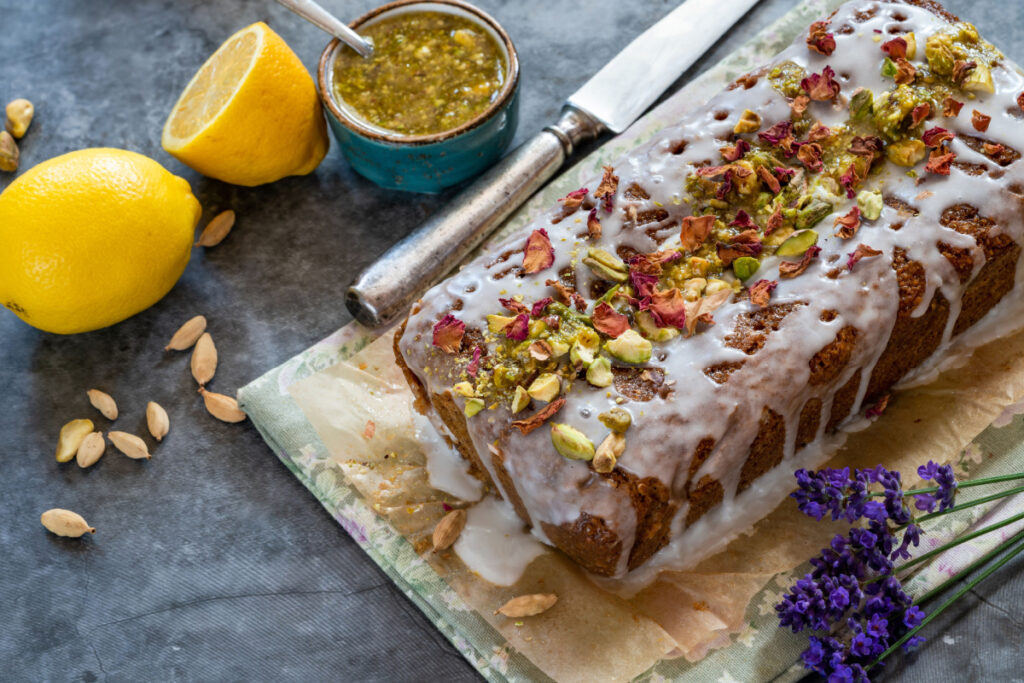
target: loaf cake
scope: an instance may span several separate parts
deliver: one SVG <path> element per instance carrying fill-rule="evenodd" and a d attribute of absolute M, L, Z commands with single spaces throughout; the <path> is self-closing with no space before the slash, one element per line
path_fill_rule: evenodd
<path fill-rule="evenodd" d="M 930 0 L 855 1 L 814 24 L 769 65 L 741 77 L 708 103 L 567 196 L 528 226 L 429 291 L 415 306 L 396 336 L 396 355 L 417 397 L 417 408 L 435 417 L 477 474 L 510 503 L 535 534 L 595 575 L 622 580 L 693 566 L 771 511 L 791 489 L 794 469 L 819 466 L 840 445 L 845 430 L 863 427 L 885 409 L 894 385 L 935 371 L 939 364 L 1021 324 L 1005 311 L 1019 296 L 1024 197 L 1024 78 L 1018 68 L 966 24 Z"/>

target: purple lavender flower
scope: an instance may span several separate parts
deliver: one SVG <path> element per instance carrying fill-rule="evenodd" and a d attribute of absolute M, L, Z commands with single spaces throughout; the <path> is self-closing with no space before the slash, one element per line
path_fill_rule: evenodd
<path fill-rule="evenodd" d="M 951 465 L 940 466 L 932 460 L 925 465 L 920 466 L 917 471 L 920 477 L 927 481 L 934 481 L 939 489 L 935 494 L 915 494 L 915 506 L 920 511 L 932 512 L 938 504 L 940 512 L 952 507 L 957 487 L 957 482 L 954 474 Z"/>

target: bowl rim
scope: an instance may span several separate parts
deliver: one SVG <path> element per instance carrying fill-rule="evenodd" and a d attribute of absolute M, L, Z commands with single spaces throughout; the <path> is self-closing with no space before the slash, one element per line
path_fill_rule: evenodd
<path fill-rule="evenodd" d="M 437 133 L 418 135 L 387 134 L 368 127 L 342 110 L 338 105 L 328 84 L 328 69 L 332 68 L 336 53 L 342 44 L 337 38 L 332 39 L 321 54 L 317 71 L 317 79 L 321 100 L 337 121 L 362 137 L 378 141 L 404 145 L 425 145 L 438 143 L 461 135 L 481 125 L 505 108 L 517 90 L 520 72 L 518 54 L 510 37 L 501 25 L 489 14 L 477 7 L 461 0 L 393 0 L 366 13 L 351 22 L 349 26 L 355 29 L 371 19 L 401 7 L 414 4 L 445 5 L 459 8 L 473 16 L 475 20 L 490 27 L 502 39 L 508 55 L 507 79 L 498 97 L 482 112 L 475 117 L 455 128 Z"/>

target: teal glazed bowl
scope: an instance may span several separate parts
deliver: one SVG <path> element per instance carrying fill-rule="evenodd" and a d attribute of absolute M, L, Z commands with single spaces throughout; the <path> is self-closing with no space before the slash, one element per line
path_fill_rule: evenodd
<path fill-rule="evenodd" d="M 357 113 L 334 93 L 334 64 L 339 51 L 350 49 L 336 39 L 331 41 L 321 55 L 318 70 L 318 85 L 331 129 L 345 157 L 356 171 L 382 187 L 424 193 L 433 193 L 478 175 L 498 160 L 512 141 L 518 122 L 519 62 L 512 40 L 496 21 L 482 10 L 459 0 L 397 0 L 371 11 L 349 24 L 354 29 L 370 26 L 384 18 L 404 13 L 428 11 L 454 14 L 472 21 L 489 34 L 502 49 L 508 68 L 504 85 L 487 109 L 473 119 L 454 129 L 430 135 L 402 135 L 376 126 L 360 118 Z"/>

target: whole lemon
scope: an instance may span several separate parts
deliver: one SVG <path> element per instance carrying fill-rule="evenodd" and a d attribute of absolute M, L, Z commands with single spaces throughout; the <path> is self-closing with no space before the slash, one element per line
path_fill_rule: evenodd
<path fill-rule="evenodd" d="M 279 35 L 261 21 L 241 30 L 226 40 L 198 71 L 182 93 L 169 116 L 162 132 L 162 145 L 168 153 L 202 174 L 236 185 L 253 186 L 272 182 L 289 175 L 305 175 L 315 170 L 325 156 L 328 146 L 327 130 L 319 97 L 312 79 L 300 60 Z"/>
<path fill-rule="evenodd" d="M 0 303 L 33 327 L 60 334 L 78 333 L 109 326 L 142 311 L 161 299 L 181 276 L 189 260 L 194 232 L 202 210 L 187 181 L 170 173 L 155 161 L 136 152 L 98 147 L 69 153 L 36 165 L 10 184 L 0 196 Z"/>

